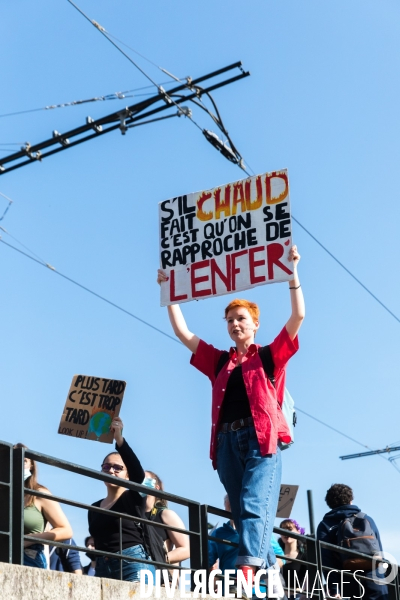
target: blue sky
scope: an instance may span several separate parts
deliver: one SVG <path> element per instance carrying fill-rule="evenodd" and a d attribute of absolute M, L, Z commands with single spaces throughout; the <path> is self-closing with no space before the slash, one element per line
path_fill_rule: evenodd
<path fill-rule="evenodd" d="M 197 76 L 240 60 L 252 76 L 213 93 L 227 129 L 246 162 L 257 173 L 288 168 L 293 214 L 396 314 L 400 315 L 397 244 L 400 212 L 398 199 L 400 6 L 394 0 L 278 1 L 273 0 L 188 2 L 79 0 L 80 7 L 108 31 L 178 77 Z M 222 506 L 223 490 L 208 458 L 211 396 L 209 382 L 190 366 L 188 350 L 95 298 L 1 244 L 0 253 L 2 334 L 0 438 L 10 442 L 22 441 L 36 450 L 97 469 L 109 447 L 56 434 L 72 375 L 80 373 L 128 381 L 122 412 L 126 437 L 146 467 L 160 473 L 169 491 L 212 505 Z M 240 179 L 240 170 L 220 156 L 188 120 L 180 118 L 131 130 L 124 137 L 115 132 L 0 177 L 0 192 L 15 200 L 1 226 L 57 269 L 170 334 L 166 310 L 161 308 L 155 279 L 158 262 L 157 205 L 160 200 Z M 288 386 L 298 407 L 374 449 L 398 442 L 398 323 L 367 294 L 294 222 L 293 235 L 302 256 L 299 269 L 308 312 L 300 337 L 301 349 L 288 368 Z M 0 30 L 2 53 L 0 115 L 147 86 L 149 82 L 65 0 L 3 3 Z M 323 499 L 330 484 L 340 481 L 353 487 L 358 505 L 376 520 L 386 549 L 400 560 L 400 525 L 395 504 L 400 492 L 400 473 L 381 456 L 342 462 L 338 457 L 363 448 L 299 413 L 295 445 L 284 453 L 284 482 L 301 486 L 292 515 L 308 530 L 306 490 L 313 489 L 316 521 L 328 510 Z M 127 101 L 116 100 L 0 118 L 0 149 L 11 143 L 36 143 L 84 123 L 87 115 L 97 118 L 124 107 Z M 270 343 L 287 320 L 291 308 L 286 284 L 253 288 L 244 296 L 261 304 L 260 342 Z M 183 309 L 191 330 L 222 349 L 230 344 L 221 316 L 230 296 L 186 304 Z M 102 497 L 104 486 L 43 467 L 40 480 L 53 491 L 90 503 Z M 86 534 L 85 515 L 66 508 L 79 543 Z M 165 74 L 131 53 L 156 82 L 166 81 Z M 207 115 L 193 108 L 194 117 L 201 126 L 216 130 Z M 0 197 L 0 216 L 8 203 Z M 2 232 L 4 241 L 15 242 Z"/>

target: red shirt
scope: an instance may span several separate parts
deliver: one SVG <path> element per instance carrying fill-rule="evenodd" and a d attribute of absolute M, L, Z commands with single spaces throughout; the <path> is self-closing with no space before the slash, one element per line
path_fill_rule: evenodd
<path fill-rule="evenodd" d="M 297 337 L 291 340 L 285 326 L 270 346 L 272 357 L 274 364 L 275 388 L 265 374 L 258 352 L 260 345 L 252 344 L 249 348 L 242 362 L 242 369 L 244 381 L 256 432 L 262 456 L 276 453 L 278 439 L 286 443 L 291 441 L 290 431 L 284 418 L 280 407 L 283 401 L 287 362 L 297 351 L 299 346 Z M 210 457 L 216 470 L 216 438 L 219 427 L 220 412 L 228 379 L 237 362 L 236 348 L 231 348 L 229 354 L 229 360 L 222 368 L 216 378 L 215 371 L 222 352 L 201 340 L 197 350 L 191 357 L 191 364 L 208 377 L 212 384 L 212 417 Z"/>

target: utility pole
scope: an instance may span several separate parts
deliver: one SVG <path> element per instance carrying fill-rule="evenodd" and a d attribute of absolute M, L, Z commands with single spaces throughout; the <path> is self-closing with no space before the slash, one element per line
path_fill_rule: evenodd
<path fill-rule="evenodd" d="M 130 128 L 177 116 L 185 116 L 192 120 L 192 110 L 186 106 L 180 106 L 185 102 L 191 101 L 200 106 L 199 101 L 203 95 L 208 95 L 216 107 L 209 93 L 214 90 L 239 80 L 251 74 L 243 70 L 241 61 L 222 68 L 193 80 L 189 76 L 185 82 L 166 92 L 162 87 L 158 86 L 158 92 L 152 97 L 96 120 L 87 116 L 85 124 L 64 133 L 54 131 L 51 138 L 37 144 L 32 145 L 28 142 L 17 152 L 1 158 L 0 163 L 0 176 L 28 164 L 40 162 L 46 157 L 71 148 L 76 145 L 118 129 L 124 135 Z M 241 156 L 235 148 L 223 126 L 216 108 L 217 116 L 205 109 L 209 113 L 228 139 L 230 144 L 225 143 L 214 133 L 198 126 L 207 140 L 227 158 L 232 162 L 244 168 Z M 240 73 L 204 88 L 198 84 L 223 74 L 234 69 L 239 69 Z M 178 109 L 172 114 L 154 118 L 158 114 L 172 109 Z"/>

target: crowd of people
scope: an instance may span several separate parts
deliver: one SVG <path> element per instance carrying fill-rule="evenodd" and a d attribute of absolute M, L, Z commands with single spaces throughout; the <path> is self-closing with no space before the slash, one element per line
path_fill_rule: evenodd
<path fill-rule="evenodd" d="M 254 342 L 260 326 L 260 311 L 256 303 L 237 299 L 230 302 L 224 311 L 228 334 L 234 345 L 227 351 L 218 350 L 190 331 L 178 304 L 168 305 L 168 314 L 174 333 L 191 353 L 191 364 L 210 379 L 212 387 L 212 416 L 210 458 L 226 491 L 225 507 L 231 514 L 230 520 L 213 531 L 209 543 L 209 569 L 236 570 L 237 577 L 253 585 L 258 571 L 265 570 L 264 588 L 272 579 L 274 598 L 303 598 L 309 591 L 310 582 L 294 585 L 292 581 L 303 582 L 307 571 L 307 553 L 303 528 L 293 519 L 284 519 L 279 526 L 288 533 L 275 538 L 273 530 L 279 497 L 282 465 L 281 449 L 292 442 L 292 430 L 283 412 L 287 363 L 299 348 L 298 333 L 305 315 L 304 299 L 297 269 L 300 257 L 295 245 L 287 255 L 292 264 L 292 276 L 289 282 L 291 313 L 288 320 L 271 344 L 262 346 Z M 164 501 L 151 494 L 151 489 L 164 490 L 162 480 L 152 471 L 146 471 L 122 434 L 123 422 L 116 416 L 111 425 L 116 448 L 104 458 L 101 469 L 115 479 L 106 483 L 106 496 L 96 502 L 88 513 L 89 535 L 85 541 L 89 563 L 82 568 L 77 553 L 71 548 L 50 547 L 50 568 L 81 574 L 120 579 L 120 573 L 125 581 L 139 581 L 142 568 L 155 573 L 155 568 L 148 560 L 176 565 L 189 558 L 189 537 L 168 527 L 184 530 L 183 520 Z M 71 527 L 57 502 L 27 494 L 25 501 L 25 535 L 42 539 L 43 543 L 25 541 L 24 565 L 45 568 L 44 544 L 63 540 L 74 546 Z M 352 489 L 343 484 L 335 484 L 327 492 L 326 501 L 330 509 L 318 526 L 317 539 L 338 546 L 344 523 L 350 523 L 353 533 L 362 526 L 368 530 L 365 554 L 372 554 L 373 539 L 377 553 L 383 550 L 375 522 L 354 505 Z M 322 551 L 322 564 L 338 574 L 327 579 L 326 590 L 333 597 L 363 598 L 367 600 L 387 599 L 387 587 L 373 581 L 376 572 L 371 565 L 363 565 L 364 574 L 370 579 L 361 580 L 365 591 L 360 595 L 360 582 L 349 576 L 344 593 L 341 571 L 347 563 L 342 554 L 324 547 Z M 36 462 L 26 458 L 25 470 L 26 488 L 50 492 L 37 482 Z M 132 491 L 120 485 L 124 479 L 149 487 L 148 493 Z M 123 554 L 127 560 L 93 554 L 93 550 Z M 159 269 L 156 281 L 163 286 L 168 280 L 167 273 Z M 228 591 L 246 599 L 246 593 L 238 586 Z M 153 528 L 142 521 L 146 518 L 159 526 Z"/>
<path fill-rule="evenodd" d="M 90 535 L 85 538 L 86 554 L 90 562 L 82 568 L 79 552 L 72 547 L 77 545 L 72 536 L 72 529 L 58 502 L 38 496 L 26 494 L 24 512 L 24 565 L 78 574 L 119 579 L 122 565 L 122 579 L 126 581 L 139 581 L 142 568 L 155 574 L 155 567 L 150 562 L 139 562 L 153 560 L 173 565 L 178 564 L 190 557 L 188 536 L 183 533 L 157 527 L 147 526 L 143 523 L 144 519 L 184 530 L 185 525 L 175 511 L 169 509 L 167 501 L 151 494 L 151 489 L 164 490 L 161 479 L 153 471 L 144 471 L 138 458 L 122 434 L 123 424 L 119 417 L 115 417 L 111 425 L 115 443 L 115 450 L 107 455 L 102 462 L 101 471 L 115 477 L 115 482 L 105 482 L 107 492 L 105 497 L 92 505 L 110 512 L 88 510 L 88 526 Z M 25 487 L 50 494 L 49 490 L 38 482 L 36 461 L 25 458 L 24 471 Z M 131 490 L 118 484 L 118 480 L 127 480 L 145 485 L 149 490 L 148 494 Z M 124 555 L 128 560 L 95 554 L 93 550 Z M 52 545 L 53 541 L 62 542 L 71 548 Z M 28 541 L 30 536 L 36 538 L 33 542 Z M 119 519 L 122 512 L 127 517 Z M 15 447 L 25 447 L 20 443 Z M 37 542 L 39 537 L 44 543 Z"/>
<path fill-rule="evenodd" d="M 82 566 L 79 552 L 72 547 L 77 545 L 72 536 L 72 529 L 58 502 L 26 494 L 24 514 L 25 535 L 43 539 L 43 544 L 25 539 L 24 565 L 81 575 L 115 578 L 120 579 L 120 563 L 119 559 L 95 555 L 95 549 L 118 554 L 120 550 L 119 530 L 119 517 L 90 510 L 88 516 L 90 534 L 84 540 L 88 562 Z M 122 435 L 123 424 L 120 418 L 115 418 L 112 425 L 117 449 L 105 457 L 102 464 L 102 471 L 115 477 L 140 483 L 149 488 L 148 494 L 131 491 L 115 483 L 106 482 L 107 493 L 105 498 L 94 503 L 95 506 L 131 516 L 135 516 L 184 530 L 185 526 L 179 516 L 169 508 L 166 500 L 157 498 L 151 494 L 151 489 L 165 490 L 162 481 L 155 472 L 143 470 L 137 457 Z M 269 563 L 279 572 L 284 593 L 283 598 L 304 600 L 313 588 L 313 582 L 307 575 L 310 559 L 307 555 L 305 530 L 294 519 L 286 518 L 279 523 L 280 530 L 286 530 L 288 534 L 270 535 Z M 122 554 L 138 559 L 153 560 L 179 565 L 190 556 L 188 535 L 168 529 L 145 527 L 128 518 L 121 521 L 122 541 Z M 345 562 L 346 557 L 331 549 L 322 548 L 322 565 L 332 570 L 326 592 L 333 598 L 363 598 L 367 600 L 388 600 L 387 587 L 376 582 L 381 575 L 367 566 L 363 571 L 362 588 L 348 569 L 344 579 L 340 571 L 349 566 Z M 325 499 L 330 510 L 319 524 L 316 539 L 335 545 L 337 541 L 337 530 L 346 519 L 361 514 L 368 520 L 381 552 L 382 547 L 378 529 L 372 518 L 364 514 L 353 502 L 353 491 L 348 485 L 334 484 L 327 492 Z M 208 545 L 209 570 L 220 569 L 222 578 L 226 570 L 236 570 L 240 544 L 239 533 L 234 520 L 228 495 L 224 499 L 224 509 L 233 516 L 221 526 L 212 528 Z M 24 465 L 25 486 L 29 489 L 51 493 L 37 481 L 37 464 L 26 457 Z M 126 581 L 138 581 L 142 568 L 154 572 L 154 567 L 147 563 L 123 561 L 122 578 Z M 51 545 L 51 541 L 61 541 L 70 548 Z"/>

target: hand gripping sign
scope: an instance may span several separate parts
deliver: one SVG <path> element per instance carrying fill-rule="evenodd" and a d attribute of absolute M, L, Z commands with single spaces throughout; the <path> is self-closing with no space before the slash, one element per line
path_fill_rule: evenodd
<path fill-rule="evenodd" d="M 124 381 L 81 375 L 75 375 L 71 384 L 58 431 L 60 434 L 107 443 L 113 443 L 113 433 L 109 430 L 113 418 L 119 415 L 126 384 Z"/>
<path fill-rule="evenodd" d="M 159 203 L 160 250 L 160 266 L 167 274 L 169 280 L 161 285 L 161 306 L 231 293 L 264 284 L 291 280 L 292 269 L 288 256 L 291 245 L 291 223 L 288 176 L 286 169 L 256 176 L 208 190 L 177 197 Z"/>

